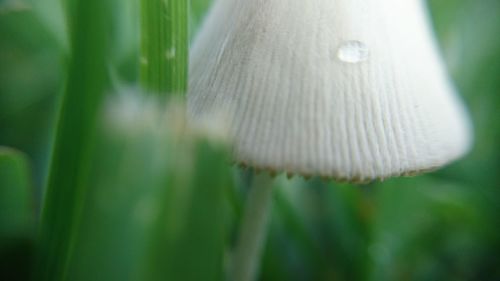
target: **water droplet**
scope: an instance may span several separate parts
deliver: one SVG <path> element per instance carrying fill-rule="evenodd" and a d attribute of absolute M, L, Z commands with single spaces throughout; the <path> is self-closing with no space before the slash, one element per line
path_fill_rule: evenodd
<path fill-rule="evenodd" d="M 354 40 L 350 40 L 352 41 L 347 41 L 343 43 L 339 48 L 337 52 L 337 57 L 342 61 L 348 63 L 359 63 L 365 61 L 369 58 L 370 53 L 368 47 L 362 42 Z"/>
<path fill-rule="evenodd" d="M 148 65 L 148 63 L 149 63 L 147 58 L 146 57 L 142 57 L 142 56 L 139 58 L 140 64 L 144 65 Z"/>

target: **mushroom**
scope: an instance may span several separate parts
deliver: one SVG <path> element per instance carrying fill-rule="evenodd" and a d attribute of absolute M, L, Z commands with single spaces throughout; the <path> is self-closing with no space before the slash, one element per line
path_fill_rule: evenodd
<path fill-rule="evenodd" d="M 214 113 L 225 112 L 230 118 L 230 131 L 234 139 L 235 161 L 258 169 L 362 182 L 402 175 L 411 175 L 440 167 L 461 156 L 469 149 L 472 140 L 470 123 L 465 109 L 448 78 L 429 24 L 425 5 L 419 0 L 386 0 L 374 1 L 352 0 L 217 0 L 192 48 L 188 110 L 193 119 L 202 119 Z"/>

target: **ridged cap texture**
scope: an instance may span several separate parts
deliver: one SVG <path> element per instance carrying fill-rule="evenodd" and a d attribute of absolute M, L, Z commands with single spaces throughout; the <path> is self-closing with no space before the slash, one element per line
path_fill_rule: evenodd
<path fill-rule="evenodd" d="M 472 137 L 467 112 L 449 80 L 430 26 L 425 5 L 419 0 L 217 0 L 193 45 L 191 56 L 188 109 L 191 118 L 202 119 L 214 114 L 226 113 L 234 143 L 234 156 L 237 162 L 260 169 L 287 173 L 363 182 L 379 178 L 413 174 L 438 168 L 463 155 L 469 149 Z"/>

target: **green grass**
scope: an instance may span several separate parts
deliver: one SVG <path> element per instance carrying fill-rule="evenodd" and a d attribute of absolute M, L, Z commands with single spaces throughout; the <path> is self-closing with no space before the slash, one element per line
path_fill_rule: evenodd
<path fill-rule="evenodd" d="M 25 154 L 10 148 L 0 147 L 0 279 L 3 280 L 29 279 L 32 275 L 33 254 L 35 220 L 34 203 L 35 202 L 31 170 L 28 159 Z"/>
<path fill-rule="evenodd" d="M 163 96 L 172 94 L 181 95 L 186 92 L 187 88 L 188 56 L 188 2 L 185 0 L 141 0 L 141 40 L 140 71 L 141 83 L 147 92 Z"/>
<path fill-rule="evenodd" d="M 34 217 L 34 210 L 33 205 L 34 201 L 31 172 L 27 157 L 22 153 L 11 148 L 0 147 L 0 241 L 0 247 L 4 246 L 5 239 L 9 239 L 9 237 L 26 236 L 30 237 L 33 231 Z"/>
<path fill-rule="evenodd" d="M 79 230 L 82 209 L 88 190 L 88 174 L 91 163 L 90 155 L 93 148 L 98 113 L 107 87 L 106 59 L 108 55 L 108 41 L 106 33 L 107 19 L 109 15 L 108 1 L 93 0 L 87 1 L 75 0 L 68 13 L 70 38 L 70 56 L 68 60 L 68 76 L 65 88 L 61 98 L 49 174 L 42 209 L 40 232 L 39 280 L 68 280 L 68 272 L 73 256 L 73 251 Z"/>

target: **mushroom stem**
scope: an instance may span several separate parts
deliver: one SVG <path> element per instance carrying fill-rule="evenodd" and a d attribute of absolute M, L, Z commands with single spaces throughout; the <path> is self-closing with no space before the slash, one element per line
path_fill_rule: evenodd
<path fill-rule="evenodd" d="M 249 192 L 247 197 L 245 209 L 235 250 L 233 262 L 229 280 L 248 281 L 254 281 L 259 269 L 259 262 L 265 243 L 272 203 L 272 192 L 273 178 L 266 174 L 253 174 Z"/>

